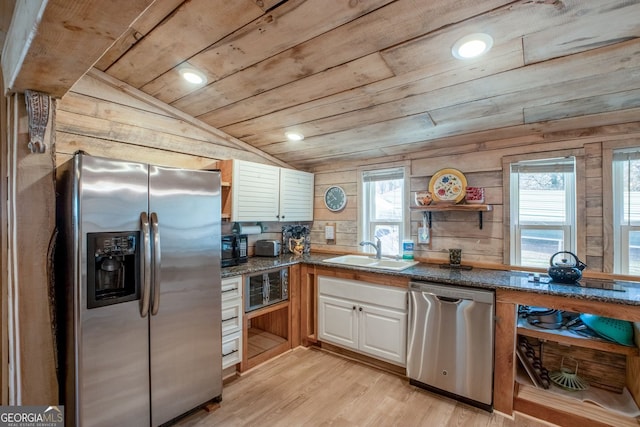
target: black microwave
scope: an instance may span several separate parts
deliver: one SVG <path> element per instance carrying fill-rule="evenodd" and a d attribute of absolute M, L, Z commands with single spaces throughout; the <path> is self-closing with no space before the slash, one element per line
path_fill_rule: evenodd
<path fill-rule="evenodd" d="M 247 235 L 241 234 L 230 234 L 221 236 L 221 266 L 224 267 L 234 266 L 248 261 L 248 239 Z"/>

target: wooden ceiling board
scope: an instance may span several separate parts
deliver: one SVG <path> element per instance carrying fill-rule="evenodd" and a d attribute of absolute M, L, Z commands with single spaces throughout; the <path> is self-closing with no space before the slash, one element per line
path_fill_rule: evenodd
<path fill-rule="evenodd" d="M 472 16 L 480 10 L 476 2 L 471 1 L 457 2 L 458 6 L 453 8 L 443 0 L 429 2 L 417 1 L 394 2 L 360 18 L 297 46 L 244 70 L 197 91 L 170 104 L 197 117 L 222 106 L 256 95 L 268 90 L 348 62 L 389 47 L 404 40 L 418 36 L 425 30 L 429 31 Z M 483 7 L 491 7 L 505 2 L 493 1 L 483 3 Z M 430 20 L 424 19 L 431 14 L 436 17 Z M 446 11 L 441 15 L 435 15 L 440 10 Z M 229 88 L 225 88 L 227 81 L 230 81 Z M 402 27 L 396 24 L 402 21 Z"/>
<path fill-rule="evenodd" d="M 464 62 L 453 59 L 433 64 L 427 68 L 392 77 L 366 86 L 319 99 L 300 106 L 295 106 L 221 128 L 222 130 L 257 146 L 282 140 L 283 129 L 290 130 L 294 128 L 306 135 L 312 136 L 331 132 L 333 125 L 336 131 L 343 130 L 349 126 L 348 121 L 354 118 L 357 124 L 359 114 L 369 115 L 369 110 L 377 108 L 387 108 L 385 104 L 397 102 L 410 97 L 426 93 L 444 86 L 457 84 L 522 66 L 522 52 L 520 39 L 507 44 L 502 44 L 489 52 L 485 58 Z"/>
<path fill-rule="evenodd" d="M 182 4 L 185 0 L 155 0 L 131 25 L 126 32 L 121 35 L 115 42 L 94 65 L 95 68 L 104 71 L 136 43 L 145 36 L 167 16 L 171 14 L 176 8 Z"/>
<path fill-rule="evenodd" d="M 525 35 L 523 41 L 525 56 L 525 63 L 529 64 L 576 53 L 604 46 L 615 44 L 627 40 L 640 37 L 640 8 L 637 1 L 622 2 L 609 0 L 605 2 L 600 2 L 596 5 L 583 3 L 582 9 L 584 13 L 576 15 L 569 21 L 548 28 L 544 31 Z"/>
<path fill-rule="evenodd" d="M 631 109 L 640 107 L 640 89 L 636 89 L 613 93 L 608 93 L 597 96 L 590 96 L 582 98 L 577 98 L 566 101 L 551 103 L 524 108 L 524 117 L 525 123 L 533 123 L 592 114 L 594 111 L 599 113 Z M 640 77 L 640 69 L 635 73 Z"/>
<path fill-rule="evenodd" d="M 234 31 L 239 26 L 244 26 L 264 13 L 252 0 L 189 0 L 176 10 L 106 70 L 108 74 L 134 87 L 139 88 L 168 70 L 174 67 Z"/>
<path fill-rule="evenodd" d="M 257 95 L 241 103 L 235 103 L 197 117 L 215 127 L 220 127 L 237 122 L 323 97 L 390 77 L 393 75 L 379 54 L 375 53 L 325 71 Z"/>
<path fill-rule="evenodd" d="M 107 130 L 123 140 L 148 136 L 134 124 L 145 120 L 145 111 L 155 114 L 165 135 L 180 134 L 184 123 L 197 129 L 194 141 L 206 142 L 207 132 L 223 142 L 221 148 L 251 152 L 279 165 L 318 170 L 336 165 L 362 164 L 372 160 L 421 158 L 427 149 L 444 150 L 462 144 L 465 150 L 478 149 L 496 139 L 505 145 L 548 140 L 548 134 L 571 136 L 576 126 L 598 135 L 594 125 L 608 126 L 637 121 L 640 93 L 640 1 L 632 0 L 429 0 L 304 0 L 155 0 L 104 2 L 50 0 L 37 30 L 22 29 L 21 37 L 34 36 L 27 68 L 16 72 L 19 77 L 38 75 L 37 88 L 50 88 L 64 94 L 79 77 L 77 69 L 90 70 L 72 89 L 78 98 L 66 105 L 65 117 L 72 122 L 89 103 L 93 91 L 103 90 L 105 84 L 117 89 L 103 94 L 106 103 L 98 102 L 88 114 L 113 123 Z M 481 30 L 494 36 L 493 50 L 474 61 L 458 61 L 451 57 L 450 47 L 460 36 Z M 210 81 L 200 89 L 184 83 L 177 71 L 188 64 L 204 70 Z M 56 10 L 66 7 L 81 41 L 69 44 L 59 36 L 66 15 Z M 284 141 L 284 130 L 301 130 L 306 137 L 301 145 Z M 1 60 L 19 57 L 15 41 Z M 129 115 L 132 101 L 140 111 Z M 34 53 L 47 52 L 41 62 Z M 172 118 L 163 126 L 160 116 Z M 3 65 L 4 75 L 13 73 Z"/>
<path fill-rule="evenodd" d="M 5 82 L 5 90 L 10 91 L 38 90 L 56 97 L 62 97 L 75 82 L 81 78 L 111 44 L 127 30 L 129 23 L 141 14 L 153 0 L 115 0 L 107 2 L 99 0 L 77 0 L 72 2 L 65 0 L 49 0 L 45 2 L 28 1 L 18 2 L 10 30 L 2 53 L 2 65 Z"/>
<path fill-rule="evenodd" d="M 402 110 L 408 114 L 416 114 L 422 111 L 433 111 L 433 118 L 437 125 L 448 120 L 458 121 L 462 117 L 469 119 L 506 110 L 508 111 L 530 105 L 536 105 L 532 102 L 557 102 L 559 97 L 569 95 L 582 98 L 584 91 L 597 91 L 598 86 L 604 86 L 603 93 L 616 92 L 620 90 L 620 82 L 634 81 L 635 73 L 631 67 L 638 63 L 639 57 L 634 54 L 636 47 L 634 42 L 628 42 L 616 48 L 603 48 L 581 56 L 581 60 L 559 58 L 556 62 L 566 62 L 566 66 L 558 67 L 552 62 L 544 63 L 428 92 L 422 97 L 410 96 L 397 100 L 397 106 L 403 108 L 391 109 L 395 114 Z M 626 77 L 612 79 L 612 73 L 619 68 L 626 69 Z M 271 153 L 271 146 L 266 146 L 256 141 L 254 144 Z M 449 134 L 439 134 L 437 129 L 432 132 L 433 137 L 443 137 Z M 486 127 L 495 126 L 494 120 L 486 120 Z M 465 127 L 459 127 L 460 133 L 465 131 Z M 581 81 L 591 76 L 596 76 L 589 80 Z M 566 86 L 572 81 L 575 83 L 570 87 Z M 611 54 L 611 49 L 615 50 L 616 54 Z M 402 91 L 392 91 L 396 95 Z M 386 118 L 382 116 L 378 119 L 382 121 Z M 354 121 L 354 128 L 359 124 Z"/>
<path fill-rule="evenodd" d="M 326 3 L 301 0 L 290 0 L 281 6 L 221 40 L 193 57 L 189 59 L 189 63 L 207 75 L 210 85 L 202 91 L 192 87 L 185 87 L 176 81 L 175 74 L 170 71 L 145 85 L 140 89 L 165 102 L 171 103 L 193 92 L 197 92 L 187 98 L 188 104 L 203 103 L 211 110 L 274 87 L 313 73 L 327 69 L 319 64 L 307 65 L 300 63 L 299 59 L 288 60 L 292 56 L 280 55 L 280 61 L 289 62 L 277 70 L 270 69 L 273 61 L 264 61 L 297 45 L 335 28 L 389 2 L 388 0 L 365 3 L 366 8 L 361 1 L 353 8 L 349 2 L 333 2 L 329 8 Z M 263 63 L 264 67 L 259 67 L 251 73 L 237 73 L 258 63 Z M 232 74 L 234 78 L 224 80 L 218 84 L 218 80 Z M 216 104 L 206 104 L 213 99 L 220 101 Z M 262 76 L 270 76 L 265 80 Z"/>

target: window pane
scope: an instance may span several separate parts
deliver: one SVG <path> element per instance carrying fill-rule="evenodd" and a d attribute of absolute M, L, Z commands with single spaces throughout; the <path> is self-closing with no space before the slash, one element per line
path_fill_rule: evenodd
<path fill-rule="evenodd" d="M 519 223 L 548 223 L 563 224 L 567 223 L 565 177 L 563 173 L 519 173 Z"/>
<path fill-rule="evenodd" d="M 403 181 L 398 179 L 392 180 L 380 181 L 374 182 L 375 202 L 373 208 L 372 221 L 402 221 L 403 213 Z"/>
<path fill-rule="evenodd" d="M 627 274 L 634 275 L 640 275 L 640 231 L 633 231 L 629 233 L 629 273 Z"/>
<path fill-rule="evenodd" d="M 623 175 L 623 201 L 624 205 L 623 207 L 624 223 L 629 224 L 640 224 L 640 160 L 632 160 L 628 162 L 624 162 Z"/>
<path fill-rule="evenodd" d="M 522 229 L 520 238 L 521 256 L 521 265 L 539 267 L 548 267 L 552 255 L 559 251 L 563 251 L 563 230 L 558 230 Z"/>
<path fill-rule="evenodd" d="M 398 254 L 400 250 L 399 244 L 400 240 L 400 229 L 398 225 L 374 225 L 374 236 L 380 239 L 382 243 L 382 253 L 387 254 Z"/>

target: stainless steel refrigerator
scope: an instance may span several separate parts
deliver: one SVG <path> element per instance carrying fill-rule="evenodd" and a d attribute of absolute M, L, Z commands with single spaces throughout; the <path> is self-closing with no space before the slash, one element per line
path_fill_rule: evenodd
<path fill-rule="evenodd" d="M 214 171 L 190 171 L 94 157 L 79 153 L 59 168 L 57 175 L 59 242 L 56 249 L 57 273 L 61 389 L 69 426 L 154 426 L 163 424 L 211 400 L 220 398 L 222 390 L 221 355 L 220 208 L 220 174 Z"/>

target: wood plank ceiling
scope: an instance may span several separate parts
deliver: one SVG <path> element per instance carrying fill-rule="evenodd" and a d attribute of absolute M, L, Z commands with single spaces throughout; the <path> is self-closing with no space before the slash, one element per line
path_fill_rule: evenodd
<path fill-rule="evenodd" d="M 284 0 L 156 0 L 103 55 L 94 67 L 297 168 L 308 169 L 337 162 L 396 156 L 402 158 L 432 147 L 444 148 L 462 141 L 510 138 L 542 131 L 540 124 L 562 119 L 560 130 L 589 126 L 595 114 L 604 113 L 598 125 L 639 120 L 640 99 L 640 1 L 606 0 Z M 493 49 L 478 59 L 462 61 L 451 57 L 451 47 L 458 38 L 479 31 L 493 36 Z M 180 68 L 189 66 L 202 71 L 208 78 L 206 85 L 192 86 L 179 77 Z M 283 134 L 290 129 L 305 134 L 303 142 L 288 142 Z"/>

